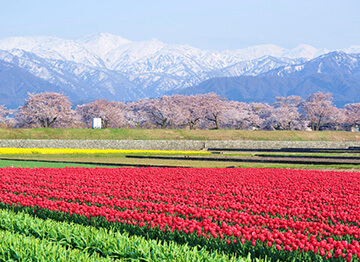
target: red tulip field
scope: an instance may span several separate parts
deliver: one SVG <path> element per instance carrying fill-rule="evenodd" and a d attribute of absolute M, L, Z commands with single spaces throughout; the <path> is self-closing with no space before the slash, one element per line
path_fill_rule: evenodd
<path fill-rule="evenodd" d="M 0 172 L 0 209 L 16 213 L 22 212 L 35 218 L 47 219 L 79 225 L 95 227 L 98 231 L 103 228 L 135 236 L 141 236 L 151 240 L 161 240 L 203 249 L 213 253 L 215 249 L 220 254 L 232 258 L 250 256 L 275 261 L 360 261 L 360 173 L 354 172 L 295 170 L 273 169 L 260 169 L 152 168 L 61 168 L 57 169 L 47 168 L 2 168 Z M 0 230 L 6 230 L 1 220 Z M 27 235 L 34 231 L 28 230 Z"/>

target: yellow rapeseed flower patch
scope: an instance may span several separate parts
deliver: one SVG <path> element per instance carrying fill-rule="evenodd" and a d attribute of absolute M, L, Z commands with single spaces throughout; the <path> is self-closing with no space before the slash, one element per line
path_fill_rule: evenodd
<path fill-rule="evenodd" d="M 61 149 L 53 148 L 0 148 L 0 154 L 4 155 L 7 154 L 176 154 L 195 155 L 200 154 L 202 155 L 207 154 L 211 154 L 210 152 L 202 151 L 177 151 L 155 150 L 128 150 L 106 149 L 75 149 L 65 148 Z"/>

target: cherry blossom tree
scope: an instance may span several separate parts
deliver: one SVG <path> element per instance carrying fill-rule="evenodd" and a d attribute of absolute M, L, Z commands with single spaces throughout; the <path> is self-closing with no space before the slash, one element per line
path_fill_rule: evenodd
<path fill-rule="evenodd" d="M 38 125 L 44 128 L 50 128 L 56 126 L 61 127 L 65 127 L 69 125 L 73 120 L 74 113 L 71 108 L 71 104 L 68 99 L 65 95 L 53 92 L 44 92 L 46 93 L 33 94 L 29 93 L 29 98 L 25 102 L 24 106 L 19 107 L 18 111 L 16 114 L 16 121 L 20 127 L 29 127 Z"/>
<path fill-rule="evenodd" d="M 342 108 L 337 108 L 335 107 L 332 112 L 331 117 L 330 115 L 327 122 L 327 126 L 325 128 L 329 130 L 345 130 L 345 126 L 347 122 L 346 110 Z"/>
<path fill-rule="evenodd" d="M 335 112 L 336 108 L 333 104 L 333 99 L 332 94 L 328 93 L 317 92 L 317 93 L 309 95 L 304 104 L 305 117 L 310 121 L 312 130 L 319 130 L 322 124 L 330 121 L 329 119 L 332 115 Z"/>
<path fill-rule="evenodd" d="M 287 114 L 288 112 L 287 108 L 283 107 L 278 107 L 280 108 L 272 108 L 271 113 L 268 117 L 264 118 L 261 127 L 265 130 L 284 130 L 288 128 Z"/>
<path fill-rule="evenodd" d="M 224 111 L 223 103 L 224 99 L 220 99 L 223 102 L 219 103 L 219 97 L 219 96 L 212 94 L 203 95 L 188 96 L 182 95 L 164 96 L 154 99 L 143 99 L 129 104 L 131 111 L 133 122 L 138 123 L 135 125 L 142 127 L 175 128 L 185 128 L 194 129 L 199 127 L 202 128 L 208 128 L 208 122 L 214 123 L 220 129 L 220 116 Z"/>
<path fill-rule="evenodd" d="M 135 122 L 144 127 L 157 127 L 162 129 L 178 127 L 181 126 L 182 122 L 181 107 L 183 105 L 180 104 L 177 96 L 162 96 L 161 98 L 151 99 L 142 99 L 135 102 L 131 103 L 131 107 L 134 112 L 133 114 L 136 118 Z"/>
<path fill-rule="evenodd" d="M 0 124 L 4 124 L 8 123 L 9 119 L 5 117 L 13 113 L 13 110 L 7 110 L 7 109 L 4 105 L 0 105 Z"/>
<path fill-rule="evenodd" d="M 134 101 L 126 104 L 125 118 L 127 121 L 127 127 L 130 128 L 144 128 L 144 122 L 145 124 L 147 120 L 142 113 L 139 106 L 141 100 L 137 100 L 139 101 Z"/>
<path fill-rule="evenodd" d="M 350 124 L 352 128 L 356 127 L 356 125 L 360 126 L 360 103 L 354 103 L 352 104 L 346 104 L 344 108 L 345 110 L 346 118 L 347 116 L 346 122 Z"/>
<path fill-rule="evenodd" d="M 274 130 L 274 124 L 271 120 L 271 115 L 272 117 L 274 108 L 270 105 L 267 103 L 257 103 L 255 102 L 250 104 L 252 110 L 254 114 L 258 116 L 260 118 L 259 125 L 255 128 L 265 130 Z"/>
<path fill-rule="evenodd" d="M 206 116 L 208 103 L 208 97 L 205 95 L 197 95 L 191 96 L 177 95 L 177 100 L 179 105 L 180 106 L 176 107 L 180 109 L 179 116 L 185 127 L 187 127 L 191 130 L 195 129 L 200 125 L 205 123 Z"/>
<path fill-rule="evenodd" d="M 338 109 L 333 104 L 332 95 L 320 92 L 309 95 L 305 101 L 298 96 L 278 97 L 273 105 L 265 103 L 249 103 L 227 100 L 214 93 L 188 96 L 183 95 L 163 96 L 159 98 L 143 99 L 129 103 L 111 102 L 105 99 L 98 99 L 87 104 L 77 106 L 76 111 L 71 110 L 71 104 L 66 96 L 62 94 L 49 92 L 38 94 L 29 94 L 29 98 L 25 102 L 24 106 L 18 108 L 16 113 L 0 105 L 0 123 L 11 124 L 11 117 L 13 113 L 18 127 L 68 127 L 72 126 L 81 127 L 90 127 L 92 118 L 100 117 L 104 128 L 132 127 L 137 128 L 159 128 L 218 129 L 223 128 L 244 129 L 279 130 L 306 130 L 310 124 L 313 131 L 325 128 L 339 130 L 343 129 L 348 125 L 354 127 L 360 124 L 360 103 L 347 104 L 344 109 Z"/>
<path fill-rule="evenodd" d="M 301 127 L 303 122 L 301 119 L 299 109 L 304 105 L 304 101 L 301 97 L 297 96 L 289 96 L 287 97 L 276 97 L 277 101 L 273 104 L 274 108 L 272 116 L 272 121 L 276 127 L 274 129 L 285 130 L 299 129 L 304 129 L 304 127 Z"/>
<path fill-rule="evenodd" d="M 121 102 L 111 102 L 105 99 L 98 99 L 94 101 L 83 105 L 77 105 L 76 112 L 80 119 L 85 123 L 87 127 L 91 127 L 92 119 L 95 118 L 101 118 L 103 128 L 118 128 L 126 125 L 126 105 Z"/>
<path fill-rule="evenodd" d="M 222 120 L 223 120 L 223 113 L 229 109 L 228 105 L 225 100 L 227 100 L 214 93 L 210 93 L 202 96 L 202 97 L 205 101 L 204 105 L 205 109 L 205 119 L 210 122 L 214 124 L 215 127 L 212 129 L 220 129 Z"/>
<path fill-rule="evenodd" d="M 143 111 L 148 114 L 148 118 L 154 123 L 162 129 L 169 127 L 173 124 L 172 114 L 173 112 L 173 108 L 171 103 L 169 97 L 163 97 L 159 99 L 151 99 L 146 102 L 143 106 L 144 106 Z"/>
<path fill-rule="evenodd" d="M 232 129 L 253 129 L 260 126 L 262 121 L 261 120 L 259 116 L 253 111 L 251 105 L 245 102 L 229 101 L 227 107 L 229 108 L 223 113 L 225 125 Z"/>

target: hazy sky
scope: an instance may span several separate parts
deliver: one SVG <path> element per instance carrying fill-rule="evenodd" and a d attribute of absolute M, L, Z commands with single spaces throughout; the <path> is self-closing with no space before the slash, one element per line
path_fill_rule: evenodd
<path fill-rule="evenodd" d="M 51 35 L 60 37 L 73 39 L 84 35 L 102 32 L 112 33 L 134 41 L 148 40 L 154 38 L 170 43 L 187 44 L 200 48 L 217 50 L 242 48 L 253 45 L 272 43 L 287 48 L 292 48 L 301 43 L 309 44 L 318 48 L 338 49 L 354 45 L 360 45 L 360 0 L 218 0 L 179 0 L 148 0 L 144 1 L 136 0 L 121 1 L 109 0 L 96 1 L 92 0 L 13 0 L 0 0 L 0 38 L 11 36 Z"/>

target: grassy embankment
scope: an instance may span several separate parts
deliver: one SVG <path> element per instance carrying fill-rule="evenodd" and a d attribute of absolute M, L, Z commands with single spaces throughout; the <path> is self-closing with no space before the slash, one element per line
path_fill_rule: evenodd
<path fill-rule="evenodd" d="M 295 131 L 259 131 L 237 130 L 203 130 L 157 129 L 104 129 L 100 130 L 92 129 L 42 129 L 0 129 L 0 139 L 59 139 L 116 140 L 243 140 L 266 141 L 360 141 L 360 133 L 340 131 L 325 131 L 317 132 Z"/>

